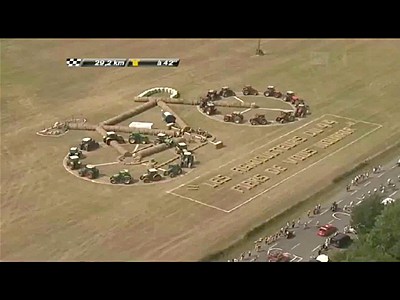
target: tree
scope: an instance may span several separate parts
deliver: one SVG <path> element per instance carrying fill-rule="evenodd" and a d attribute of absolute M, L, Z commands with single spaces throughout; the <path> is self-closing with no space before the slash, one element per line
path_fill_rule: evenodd
<path fill-rule="evenodd" d="M 372 196 L 367 198 L 359 205 L 354 208 L 351 215 L 351 226 L 357 229 L 358 233 L 362 235 L 368 233 L 373 227 L 375 223 L 376 219 L 381 213 L 385 205 L 381 204 L 382 196 L 376 195 Z"/>
<path fill-rule="evenodd" d="M 393 203 L 386 205 L 382 212 L 381 216 L 378 216 L 374 227 L 369 233 L 366 238 L 366 242 L 371 248 L 376 249 L 400 261 L 400 218 L 399 220 L 400 212 L 400 200 Z"/>

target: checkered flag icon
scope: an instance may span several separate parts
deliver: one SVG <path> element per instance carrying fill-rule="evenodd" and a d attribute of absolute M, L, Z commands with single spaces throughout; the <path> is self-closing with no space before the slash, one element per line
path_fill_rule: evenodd
<path fill-rule="evenodd" d="M 76 58 L 67 58 L 66 61 L 67 66 L 70 67 L 79 67 L 81 63 L 82 59 Z"/>

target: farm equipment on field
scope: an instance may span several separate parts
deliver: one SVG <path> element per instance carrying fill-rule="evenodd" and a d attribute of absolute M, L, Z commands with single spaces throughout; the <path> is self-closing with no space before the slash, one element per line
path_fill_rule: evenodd
<path fill-rule="evenodd" d="M 131 133 L 128 138 L 128 142 L 131 144 L 146 144 L 150 143 L 149 137 L 141 134 L 139 133 Z"/>
<path fill-rule="evenodd" d="M 79 176 L 84 177 L 86 177 L 90 179 L 94 179 L 99 177 L 99 171 L 96 166 L 91 165 L 87 165 L 80 169 L 79 168 L 79 173 L 78 171 Z"/>
<path fill-rule="evenodd" d="M 122 183 L 127 184 L 131 184 L 133 180 L 132 176 L 131 175 L 128 170 L 124 169 L 125 170 L 121 170 L 119 173 L 115 174 L 110 177 L 110 183 L 115 184 L 120 184 Z"/>
<path fill-rule="evenodd" d="M 191 152 L 187 151 L 181 153 L 180 161 L 181 159 L 180 166 L 183 168 L 192 168 L 192 167 L 194 163 L 194 156 Z"/>
<path fill-rule="evenodd" d="M 256 114 L 254 117 L 249 120 L 250 124 L 253 125 L 267 125 L 268 123 L 268 122 L 264 114 Z"/>
<path fill-rule="evenodd" d="M 172 178 L 177 176 L 178 175 L 182 174 L 183 171 L 180 165 L 178 164 L 172 164 L 174 165 L 169 165 L 167 170 L 165 170 L 163 174 L 164 176 L 168 176 Z"/>
<path fill-rule="evenodd" d="M 295 97 L 295 93 L 292 91 L 287 91 L 285 95 L 282 98 L 282 100 L 288 102 L 292 102 L 293 97 Z"/>
<path fill-rule="evenodd" d="M 267 97 L 282 98 L 283 94 L 279 91 L 276 90 L 274 86 L 268 86 L 266 91 L 264 92 L 264 96 Z"/>
<path fill-rule="evenodd" d="M 71 170 L 79 169 L 81 167 L 81 163 L 79 157 L 80 156 L 70 156 L 68 159 L 67 163 L 67 167 Z"/>
<path fill-rule="evenodd" d="M 224 98 L 228 97 L 235 96 L 235 92 L 231 89 L 229 87 L 225 86 L 226 87 L 222 87 L 219 93 L 218 93 L 220 96 Z"/>
<path fill-rule="evenodd" d="M 303 118 L 305 117 L 307 112 L 307 108 L 306 108 L 305 104 L 299 104 L 296 108 L 295 113 L 295 117 Z"/>
<path fill-rule="evenodd" d="M 177 154 L 180 154 L 184 152 L 185 150 L 186 152 L 188 148 L 186 143 L 182 142 L 178 143 L 175 147 L 175 150 Z"/>
<path fill-rule="evenodd" d="M 71 147 L 69 150 L 68 156 L 70 157 L 74 156 L 78 156 L 80 158 L 84 157 L 83 156 L 82 151 L 81 151 L 76 147 Z"/>
<path fill-rule="evenodd" d="M 243 115 L 239 112 L 233 112 L 230 114 L 226 114 L 224 117 L 224 121 L 227 122 L 232 122 L 238 124 L 242 123 L 244 119 Z"/>
<path fill-rule="evenodd" d="M 201 102 L 201 104 L 200 106 L 202 110 L 202 112 L 208 115 L 215 115 L 217 112 L 217 110 L 214 103 L 210 101 L 205 101 L 207 102 Z"/>
<path fill-rule="evenodd" d="M 243 95 L 257 95 L 260 93 L 250 85 L 246 85 L 242 90 Z"/>
<path fill-rule="evenodd" d="M 80 150 L 87 151 L 87 152 L 95 150 L 98 148 L 99 148 L 99 143 L 97 142 L 93 139 L 89 137 L 84 137 L 86 138 L 83 138 L 78 147 Z"/>
<path fill-rule="evenodd" d="M 295 117 L 292 112 L 289 112 L 281 111 L 281 114 L 276 118 L 276 122 L 283 123 L 291 122 L 295 121 Z"/>
<path fill-rule="evenodd" d="M 171 147 L 174 145 L 174 140 L 169 136 L 164 133 L 158 133 L 157 136 L 156 141 L 155 139 L 154 144 L 163 144 L 163 143 Z"/>
<path fill-rule="evenodd" d="M 151 168 L 146 171 L 148 172 L 140 176 L 140 180 L 141 180 L 145 183 L 149 183 L 153 181 L 160 181 L 162 178 L 160 174 L 158 173 L 157 169 L 153 168 Z"/>
<path fill-rule="evenodd" d="M 220 98 L 220 97 L 219 93 L 215 90 L 210 90 L 207 92 L 206 99 L 209 99 L 207 100 L 212 101 L 219 100 Z"/>
<path fill-rule="evenodd" d="M 126 143 L 125 142 L 124 138 L 120 135 L 117 134 L 113 131 L 108 131 L 104 137 L 103 135 L 103 142 L 108 145 L 110 145 L 111 141 L 116 141 L 120 144 Z"/>

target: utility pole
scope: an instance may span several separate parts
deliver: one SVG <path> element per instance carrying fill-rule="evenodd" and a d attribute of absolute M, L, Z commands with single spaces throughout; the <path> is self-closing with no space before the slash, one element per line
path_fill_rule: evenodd
<path fill-rule="evenodd" d="M 256 51 L 256 55 L 264 55 L 264 53 L 261 49 L 261 39 L 258 39 L 258 45 Z"/>

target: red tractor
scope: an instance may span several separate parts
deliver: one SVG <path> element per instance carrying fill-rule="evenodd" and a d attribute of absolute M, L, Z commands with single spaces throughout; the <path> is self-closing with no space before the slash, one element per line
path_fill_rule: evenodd
<path fill-rule="evenodd" d="M 230 114 L 226 114 L 224 117 L 224 121 L 227 122 L 232 122 L 238 124 L 242 123 L 244 119 L 243 115 L 239 112 L 233 112 Z"/>
<path fill-rule="evenodd" d="M 283 100 L 287 102 L 290 102 L 294 104 L 293 101 L 297 101 L 298 99 L 298 98 L 293 91 L 287 91 L 285 95 L 283 96 Z"/>
<path fill-rule="evenodd" d="M 243 95 L 247 96 L 248 95 L 257 95 L 260 93 L 250 85 L 246 85 L 242 90 Z"/>
<path fill-rule="evenodd" d="M 264 96 L 267 97 L 282 98 L 283 94 L 279 91 L 276 90 L 274 86 L 268 86 L 266 91 L 264 92 Z"/>
<path fill-rule="evenodd" d="M 303 118 L 305 117 L 307 112 L 307 108 L 306 108 L 305 104 L 299 104 L 296 108 L 295 113 L 295 117 Z"/>

